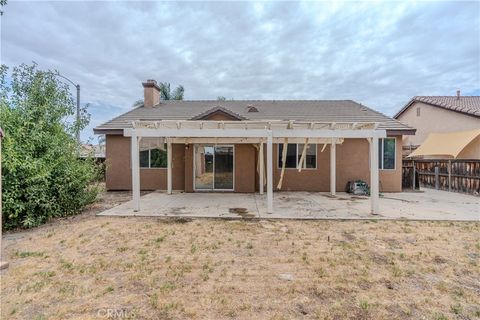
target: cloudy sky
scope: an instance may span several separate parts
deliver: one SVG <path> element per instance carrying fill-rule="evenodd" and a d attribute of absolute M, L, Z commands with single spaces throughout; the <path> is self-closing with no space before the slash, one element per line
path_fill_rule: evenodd
<path fill-rule="evenodd" d="M 92 127 L 126 111 L 143 95 L 141 81 L 149 78 L 184 85 L 186 99 L 214 99 L 218 96 L 237 99 L 353 99 L 391 116 L 414 95 L 453 95 L 458 88 L 466 95 L 480 95 L 480 2 L 425 1 L 405 2 L 127 2 L 95 1 L 81 2 L 59 1 L 30 2 L 9 0 L 1 20 L 1 62 L 10 66 L 36 61 L 41 69 L 56 69 L 82 86 L 82 103 L 91 103 L 92 125 L 81 134 L 84 140 L 93 137 Z"/>

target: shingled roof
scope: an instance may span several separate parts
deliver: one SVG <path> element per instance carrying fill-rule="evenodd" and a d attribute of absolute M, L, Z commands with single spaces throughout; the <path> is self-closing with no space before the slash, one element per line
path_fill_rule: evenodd
<path fill-rule="evenodd" d="M 199 115 L 204 116 L 212 110 L 220 110 L 244 120 L 290 120 L 320 122 L 380 122 L 379 128 L 402 134 L 414 134 L 414 129 L 398 121 L 351 100 L 252 100 L 221 101 L 213 100 L 191 101 L 182 100 L 182 101 L 169 100 L 152 107 L 138 107 L 115 118 L 95 128 L 94 132 L 99 134 L 110 133 L 121 133 L 123 129 L 131 127 L 132 121 L 139 120 L 157 121 L 162 120 L 199 120 Z M 249 112 L 253 106 L 259 112 Z"/>
<path fill-rule="evenodd" d="M 393 117 L 396 119 L 415 102 L 421 102 L 433 106 L 457 112 L 477 117 L 480 117 L 480 96 L 415 96 Z"/>

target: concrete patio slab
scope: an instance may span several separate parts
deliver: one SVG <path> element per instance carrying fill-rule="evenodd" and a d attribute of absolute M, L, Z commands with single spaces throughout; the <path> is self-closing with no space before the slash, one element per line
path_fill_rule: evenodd
<path fill-rule="evenodd" d="M 267 214 L 266 205 L 266 195 L 229 193 L 174 193 L 169 195 L 164 192 L 156 191 L 141 197 L 141 208 L 140 212 L 134 212 L 132 200 L 123 204 L 100 213 L 105 216 L 139 216 L 162 217 L 221 218 L 252 218 L 275 219 L 394 219 L 427 220 L 480 221 L 480 197 L 429 189 L 425 189 L 421 192 L 387 193 L 380 198 L 380 215 L 370 215 L 370 201 L 368 197 L 356 196 L 345 193 L 338 193 L 336 197 L 331 197 L 328 193 L 312 192 L 278 192 L 274 194 L 274 214 Z"/>

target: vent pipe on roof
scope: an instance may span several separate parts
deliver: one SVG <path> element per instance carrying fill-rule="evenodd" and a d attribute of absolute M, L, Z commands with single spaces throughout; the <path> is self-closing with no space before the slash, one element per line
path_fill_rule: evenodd
<path fill-rule="evenodd" d="M 460 100 L 460 90 L 457 90 L 456 94 L 457 92 L 457 100 Z"/>
<path fill-rule="evenodd" d="M 144 107 L 152 107 L 159 104 L 160 102 L 160 87 L 158 86 L 156 81 L 150 79 L 142 83 L 142 84 L 144 88 Z"/>

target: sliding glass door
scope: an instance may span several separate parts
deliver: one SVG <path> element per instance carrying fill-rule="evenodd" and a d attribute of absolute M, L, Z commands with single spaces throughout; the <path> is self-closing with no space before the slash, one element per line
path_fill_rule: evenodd
<path fill-rule="evenodd" d="M 214 154 L 214 150 L 213 146 L 199 145 L 195 145 L 195 159 L 194 163 L 195 169 L 195 190 L 213 190 L 213 176 Z"/>
<path fill-rule="evenodd" d="M 233 145 L 217 145 L 197 144 L 194 148 L 194 189 L 198 191 L 219 190 L 233 190 L 234 188 L 233 174 L 234 170 L 234 149 Z"/>
<path fill-rule="evenodd" d="M 214 161 L 214 189 L 223 190 L 233 190 L 233 146 L 215 146 Z"/>

